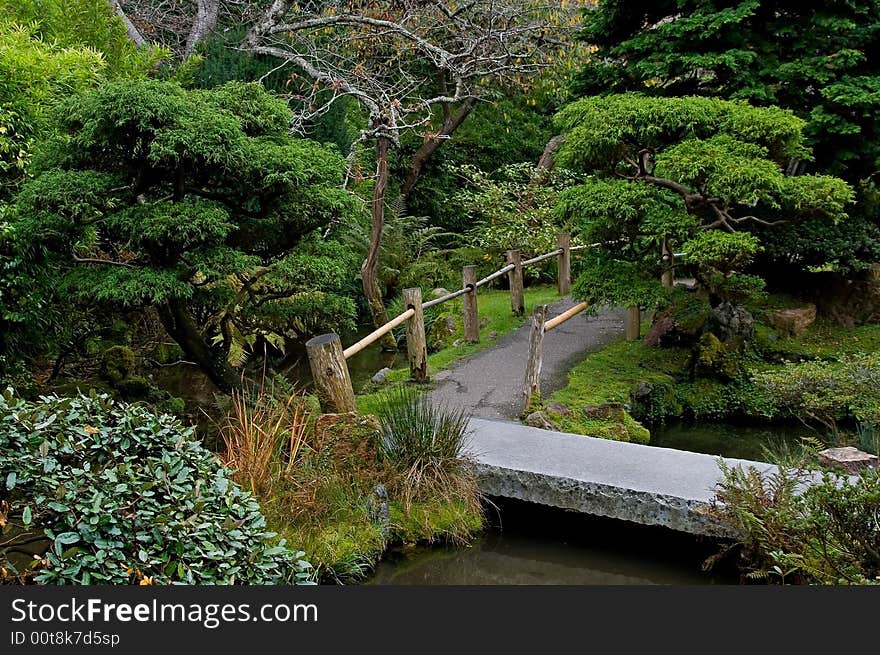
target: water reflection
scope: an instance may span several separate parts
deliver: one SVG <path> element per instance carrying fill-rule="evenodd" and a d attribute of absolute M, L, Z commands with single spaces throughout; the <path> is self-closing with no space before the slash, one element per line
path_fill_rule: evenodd
<path fill-rule="evenodd" d="M 437 547 L 421 547 L 393 554 L 380 564 L 370 583 L 398 585 L 455 585 L 466 584 L 489 585 L 533 585 L 548 584 L 581 585 L 705 584 L 737 582 L 728 572 L 705 573 L 701 571 L 701 562 L 718 549 L 713 542 L 659 528 L 649 528 L 612 520 L 595 518 L 518 502 L 504 501 L 499 517 L 483 537 L 467 548 Z"/>

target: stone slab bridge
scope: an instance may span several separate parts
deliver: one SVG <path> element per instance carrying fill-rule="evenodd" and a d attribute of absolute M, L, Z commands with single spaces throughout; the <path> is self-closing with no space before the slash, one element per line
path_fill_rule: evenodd
<path fill-rule="evenodd" d="M 481 490 L 488 496 L 517 499 L 578 512 L 667 528 L 692 534 L 721 537 L 734 536 L 707 512 L 713 499 L 715 486 L 722 479 L 717 456 L 608 440 L 545 430 L 503 420 L 471 418 L 468 454 L 475 462 Z M 765 463 L 725 458 L 729 466 L 755 467 L 763 472 L 775 472 L 776 466 Z"/>

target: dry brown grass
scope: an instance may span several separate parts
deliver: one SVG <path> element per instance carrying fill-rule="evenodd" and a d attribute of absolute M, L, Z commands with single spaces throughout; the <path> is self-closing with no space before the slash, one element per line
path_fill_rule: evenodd
<path fill-rule="evenodd" d="M 294 482 L 294 470 L 308 446 L 311 416 L 300 393 L 295 393 L 284 399 L 279 399 L 268 392 L 263 384 L 255 389 L 244 388 L 233 392 L 230 408 L 223 422 L 218 425 L 219 433 L 224 445 L 223 462 L 235 472 L 233 478 L 240 484 L 248 488 L 260 498 L 267 498 L 283 483 L 289 484 Z"/>

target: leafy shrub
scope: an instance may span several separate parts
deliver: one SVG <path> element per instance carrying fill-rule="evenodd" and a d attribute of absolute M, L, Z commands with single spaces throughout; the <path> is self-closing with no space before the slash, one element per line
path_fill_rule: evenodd
<path fill-rule="evenodd" d="M 239 583 L 266 584 L 308 581 L 310 566 L 281 541 L 275 544 L 255 498 L 231 481 L 231 474 L 194 436 L 193 430 L 168 415 L 157 416 L 137 405 L 119 404 L 105 395 L 70 397 L 47 396 L 31 403 L 16 397 L 10 388 L 0 398 L 0 480 L 6 481 L 1 493 L 22 532 L 19 538 L 29 541 L 43 533 L 50 546 L 38 562 L 34 581 L 49 584 L 124 584 L 136 582 L 143 584 L 228 584 Z"/>
<path fill-rule="evenodd" d="M 775 397 L 779 406 L 785 411 L 805 421 L 815 421 L 827 427 L 836 435 L 838 420 L 852 418 L 875 425 L 880 423 L 880 353 L 873 352 L 849 355 L 838 361 L 811 361 L 800 363 L 789 363 L 779 369 L 754 374 L 754 383 Z"/>
<path fill-rule="evenodd" d="M 729 468 L 722 463 L 724 478 L 718 489 L 714 514 L 738 533 L 741 562 L 749 577 L 783 582 L 833 584 L 876 584 L 880 579 L 880 555 L 876 546 L 880 541 L 880 470 L 866 469 L 856 479 L 830 472 L 803 490 L 804 475 L 781 467 L 777 473 L 763 474 L 755 469 Z"/>

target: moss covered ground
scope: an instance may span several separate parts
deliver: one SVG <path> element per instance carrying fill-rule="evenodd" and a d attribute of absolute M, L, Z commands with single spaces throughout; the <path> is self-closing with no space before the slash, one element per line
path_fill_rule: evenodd
<path fill-rule="evenodd" d="M 755 349 L 746 362 L 744 373 L 731 380 L 692 376 L 687 366 L 690 350 L 686 348 L 659 348 L 646 345 L 642 342 L 617 342 L 589 355 L 571 370 L 567 385 L 543 401 L 549 416 L 562 430 L 592 436 L 646 443 L 650 425 L 671 418 L 684 418 L 692 420 L 741 420 L 767 422 L 781 419 L 773 398 L 751 383 L 751 373 L 782 367 L 786 361 L 821 359 L 833 360 L 848 354 L 880 350 L 880 325 L 874 324 L 852 327 L 843 326 L 820 319 L 801 336 L 783 336 L 759 321 L 756 327 Z M 608 403 L 624 403 L 626 411 L 624 421 L 593 419 L 583 409 Z"/>

